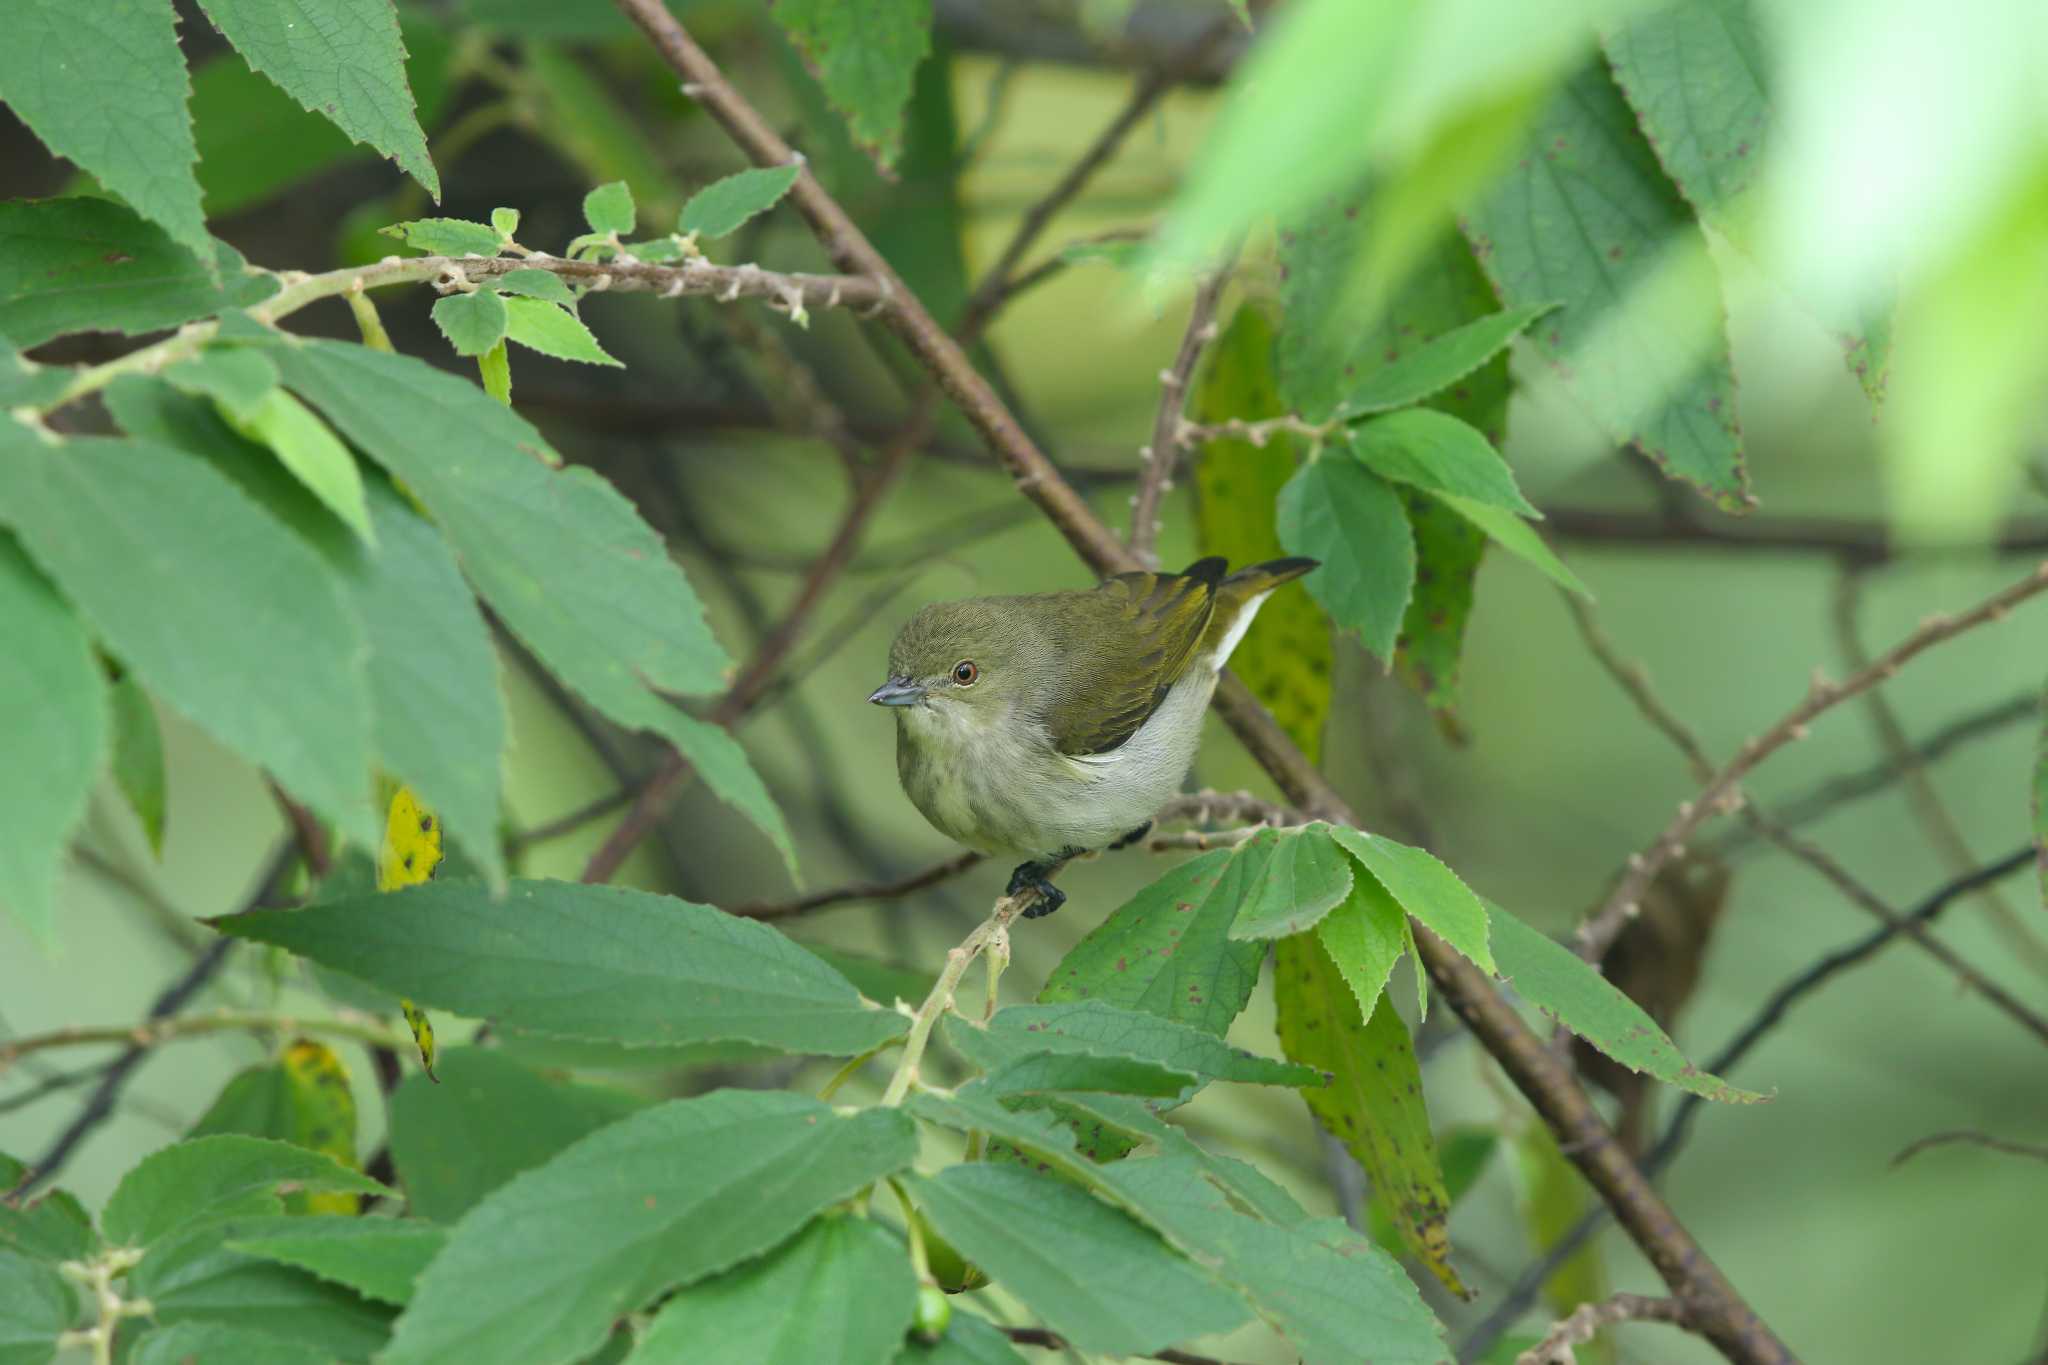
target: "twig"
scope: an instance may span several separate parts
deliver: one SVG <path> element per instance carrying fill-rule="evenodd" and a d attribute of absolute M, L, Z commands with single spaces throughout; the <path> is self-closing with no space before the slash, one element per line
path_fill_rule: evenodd
<path fill-rule="evenodd" d="M 1566 1318 L 1556 1323 L 1537 1345 L 1517 1356 L 1516 1365 L 1576 1365 L 1575 1346 L 1588 1344 L 1602 1327 L 1633 1321 L 1660 1322 L 1682 1327 L 1690 1326 L 1690 1314 L 1683 1304 L 1672 1298 L 1654 1298 L 1619 1292 L 1601 1303 L 1584 1303 Z"/>
<path fill-rule="evenodd" d="M 1976 866 L 1979 861 L 1922 764 L 1917 759 L 1896 710 L 1882 689 L 1873 689 L 1862 698 L 1883 752 L 1894 764 L 1909 804 L 1928 841 L 1952 876 Z M 1871 664 L 1859 623 L 1864 574 L 1857 566 L 1845 565 L 1837 580 L 1832 616 L 1844 665 L 1857 671 Z M 2048 949 L 2030 933 L 2015 911 L 1994 888 L 1984 888 L 1977 899 L 2011 952 L 2039 976 L 2048 976 Z"/>
<path fill-rule="evenodd" d="M 1892 1160 L 1891 1165 L 1897 1167 L 1921 1152 L 1939 1146 L 1955 1144 L 1965 1144 L 2007 1154 L 2048 1161 L 2048 1144 L 2032 1144 L 2022 1143 L 1971 1130 L 1953 1130 L 1932 1134 L 1916 1140 L 1900 1151 Z"/>
<path fill-rule="evenodd" d="M 1811 721 L 1833 706 L 1889 679 L 1899 668 L 1921 652 L 1985 622 L 2002 618 L 2013 606 L 2048 587 L 2048 561 L 2026 576 L 1959 616 L 1934 616 L 1872 665 L 1839 684 L 1816 675 L 1804 699 L 1763 735 L 1745 742 L 1735 758 L 1718 771 L 1693 800 L 1683 803 L 1668 826 L 1646 850 L 1632 857 L 1604 904 L 1578 931 L 1576 945 L 1582 957 L 1597 962 L 1625 923 L 1637 913 L 1642 895 L 1663 865 L 1679 853 L 1700 825 L 1712 814 L 1738 807 L 1743 798 L 1738 785 L 1746 775 L 1777 750 L 1804 736 Z"/>
<path fill-rule="evenodd" d="M 25 1056 L 56 1048 L 126 1043 L 133 1049 L 150 1049 L 167 1043 L 228 1032 L 328 1035 L 393 1047 L 410 1041 L 399 1029 L 367 1017 L 307 1017 L 270 1011 L 222 1010 L 211 1014 L 170 1017 L 151 1016 L 146 1023 L 71 1027 L 0 1043 L 0 1076 Z M 214 946 L 218 949 L 231 940 L 222 940 Z"/>
<path fill-rule="evenodd" d="M 999 1328 L 1012 1342 L 1056 1351 L 1069 1351 L 1073 1349 L 1066 1340 L 1048 1329 L 1028 1326 L 1003 1326 Z M 1230 1365 L 1225 1361 L 1172 1348 L 1142 1354 L 1142 1358 L 1164 1362 L 1170 1365 Z"/>
<path fill-rule="evenodd" d="M 1688 512 L 1665 509 L 1651 512 L 1565 506 L 1544 506 L 1545 530 L 1572 542 L 1625 546 L 1646 551 L 1691 552 L 1702 549 L 1741 552 L 1774 551 L 1828 556 L 1849 564 L 1874 565 L 1893 562 L 1902 556 L 1889 526 L 1880 520 L 1756 516 L 1698 521 Z M 1914 556 L 2002 554 L 2037 554 L 2048 550 L 2048 526 L 2038 521 L 2015 521 L 2002 528 L 1990 543 L 1914 549 Z"/>
<path fill-rule="evenodd" d="M 507 840 L 508 851 L 514 852 L 570 834 L 585 825 L 629 804 L 637 789 L 622 788 L 605 794 L 554 819 L 513 834 Z"/>
<path fill-rule="evenodd" d="M 1179 438 L 1184 446 L 1228 438 L 1247 440 L 1256 447 L 1263 448 L 1275 435 L 1286 434 L 1298 435 L 1317 442 L 1327 439 L 1342 423 L 1314 423 L 1293 413 L 1257 420 L 1234 418 L 1215 423 L 1199 424 L 1183 420 L 1179 425 Z"/>
<path fill-rule="evenodd" d="M 905 876 L 893 880 L 855 883 L 780 902 L 753 902 L 733 907 L 728 912 L 741 917 L 764 920 L 784 918 L 839 904 L 861 901 L 899 899 L 961 874 L 980 863 L 984 856 L 969 850 Z"/>
<path fill-rule="evenodd" d="M 884 280 L 893 299 L 882 315 L 1013 476 L 1019 491 L 1039 508 L 1092 568 L 1107 574 L 1137 568 L 1134 558 L 1026 434 L 954 340 L 941 328 L 831 196 L 658 0 L 615 0 L 686 83 L 689 91 L 758 166 L 800 165 L 790 197 L 838 268 Z M 1689 1233 L 1616 1141 L 1591 1102 L 1484 972 L 1427 929 L 1417 930 L 1417 948 L 1438 989 L 1540 1114 L 1670 1287 L 1696 1309 L 1702 1333 L 1739 1365 L 1774 1365 L 1794 1359 Z M 1216 696 L 1217 709 L 1290 801 L 1312 816 L 1355 824 L 1350 808 L 1238 679 L 1225 673 Z"/>
<path fill-rule="evenodd" d="M 1739 810 L 1744 822 L 1759 835 L 1814 869 L 1850 902 L 1913 941 L 1967 986 L 2048 1043 L 2048 1018 L 2044 1018 L 1932 936 L 1924 927 L 1905 919 L 1822 848 L 1791 833 L 1753 803 L 1745 802 Z M 1696 735 L 1658 696 L 1642 666 L 1623 657 L 1599 625 L 1591 607 L 1568 592 L 1565 597 L 1588 649 L 1622 688 L 1637 708 L 1685 757 L 1695 779 L 1706 784 L 1714 779 L 1713 765 Z"/>
<path fill-rule="evenodd" d="M 47 1095 L 87 1083 L 103 1076 L 112 1062 L 93 1065 L 68 1072 L 54 1072 L 42 1077 L 28 1089 L 0 1099 L 0 1115 L 28 1107 Z"/>
<path fill-rule="evenodd" d="M 938 1019 L 953 1007 L 955 993 L 969 966 L 986 951 L 996 962 L 1007 962 L 1009 924 L 1037 898 L 1035 890 L 998 898 L 990 917 L 975 928 L 960 945 L 948 951 L 947 965 L 915 1015 L 898 1066 L 879 1102 L 884 1107 L 900 1106 L 918 1079 L 918 1068 Z M 992 1002 L 1000 967 L 991 967 L 990 998 Z"/>
<path fill-rule="evenodd" d="M 1204 350 L 1218 333 L 1216 315 L 1221 295 L 1229 283 L 1238 250 L 1234 245 L 1197 287 L 1184 332 L 1172 366 L 1160 374 L 1161 396 L 1149 444 L 1141 449 L 1141 474 L 1131 504 L 1131 520 L 1125 544 L 1139 561 L 1151 567 L 1157 567 L 1156 545 L 1161 499 L 1170 488 L 1185 441 L 1182 431 L 1186 401 L 1195 369 Z"/>

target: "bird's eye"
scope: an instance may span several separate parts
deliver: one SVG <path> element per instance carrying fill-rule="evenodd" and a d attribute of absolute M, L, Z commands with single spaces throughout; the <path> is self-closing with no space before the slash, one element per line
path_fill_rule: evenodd
<path fill-rule="evenodd" d="M 955 665 L 951 672 L 952 679 L 960 686 L 970 686 L 979 678 L 979 670 L 976 664 L 970 660 L 962 660 Z"/>

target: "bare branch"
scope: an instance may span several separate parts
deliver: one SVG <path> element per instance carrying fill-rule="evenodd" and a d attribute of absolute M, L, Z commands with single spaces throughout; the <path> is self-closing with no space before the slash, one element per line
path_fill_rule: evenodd
<path fill-rule="evenodd" d="M 960 875 L 983 861 L 983 854 L 966 851 L 904 877 L 888 881 L 856 883 L 781 902 L 754 902 L 732 907 L 729 912 L 740 917 L 768 920 L 790 917 L 827 907 L 851 902 L 898 899 Z"/>
<path fill-rule="evenodd" d="M 1545 505 L 1545 529 L 1569 541 L 1624 546 L 1649 551 L 1691 552 L 1703 549 L 1739 552 L 1778 551 L 1783 553 L 1826 555 L 1856 565 L 1879 565 L 1902 557 L 1889 526 L 1880 520 L 1753 516 L 1700 521 L 1681 503 L 1654 512 Z M 2039 554 L 2048 550 L 2048 526 L 2038 521 L 2016 521 L 2003 527 L 1990 543 L 1914 549 L 1914 556 L 2005 554 Z"/>
<path fill-rule="evenodd" d="M 1698 796 L 1683 805 L 1658 838 L 1641 853 L 1633 856 L 1603 906 L 1577 931 L 1577 949 L 1585 959 L 1597 962 L 1622 926 L 1637 913 L 1642 895 L 1663 865 L 1678 854 L 1709 816 L 1739 807 L 1743 799 L 1739 784 L 1755 767 L 1782 747 L 1805 736 L 1809 724 L 1828 709 L 1885 681 L 1920 652 L 1986 622 L 2000 619 L 2014 606 L 2048 587 L 2048 562 L 2041 563 L 2033 572 L 1959 616 L 1935 616 L 1869 667 L 1838 684 L 1817 675 L 1804 699 L 1764 734 L 1745 743 L 1735 757 L 1708 781 Z"/>
<path fill-rule="evenodd" d="M 1243 439 L 1262 449 L 1273 436 L 1280 434 L 1295 434 L 1320 442 L 1327 438 L 1341 423 L 1313 423 L 1293 413 L 1276 417 L 1256 420 L 1234 418 L 1213 424 L 1199 424 L 1183 421 L 1179 427 L 1179 437 L 1184 446 L 1227 438 Z"/>
<path fill-rule="evenodd" d="M 1157 568 L 1156 542 L 1160 504 L 1173 479 L 1185 441 L 1182 430 L 1188 390 L 1201 355 L 1218 332 L 1216 316 L 1220 298 L 1229 281 L 1238 251 L 1233 247 L 1197 287 L 1184 333 L 1172 366 L 1160 374 L 1162 393 L 1149 444 L 1141 450 L 1141 474 L 1131 505 L 1131 519 L 1126 543 L 1133 555 L 1148 566 Z"/>
<path fill-rule="evenodd" d="M 1684 1305 L 1672 1298 L 1653 1298 L 1619 1292 L 1603 1302 L 1583 1304 L 1566 1318 L 1556 1323 L 1536 1346 L 1518 1355 L 1516 1365 L 1576 1365 L 1575 1346 L 1590 1343 L 1601 1328 L 1631 1321 L 1660 1322 L 1682 1327 L 1691 1326 L 1691 1315 Z"/>
<path fill-rule="evenodd" d="M 1953 1130 L 1932 1134 L 1916 1140 L 1900 1151 L 1892 1160 L 1892 1166 L 1896 1167 L 1922 1152 L 1938 1146 L 1958 1144 L 1971 1145 L 1997 1152 L 2048 1161 L 2048 1144 L 2028 1144 L 2000 1138 L 1973 1130 Z"/>

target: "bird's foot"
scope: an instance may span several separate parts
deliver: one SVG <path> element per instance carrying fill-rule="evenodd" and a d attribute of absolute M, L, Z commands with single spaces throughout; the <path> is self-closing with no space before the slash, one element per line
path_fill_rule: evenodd
<path fill-rule="evenodd" d="M 1015 897 L 1028 890 L 1036 893 L 1038 899 L 1022 911 L 1022 916 L 1030 920 L 1055 913 L 1065 902 L 1067 895 L 1049 880 L 1050 875 L 1063 865 L 1072 854 L 1065 854 L 1056 860 L 1048 862 L 1027 862 L 1014 869 L 1005 894 Z"/>
<path fill-rule="evenodd" d="M 1119 850 L 1127 848 L 1139 842 L 1152 830 L 1154 821 L 1149 820 L 1106 846 L 1108 850 Z"/>

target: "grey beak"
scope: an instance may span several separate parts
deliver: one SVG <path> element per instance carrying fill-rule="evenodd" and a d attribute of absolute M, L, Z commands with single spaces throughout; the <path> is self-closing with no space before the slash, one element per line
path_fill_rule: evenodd
<path fill-rule="evenodd" d="M 910 706 L 922 701 L 926 695 L 926 689 L 905 678 L 892 678 L 873 692 L 868 699 L 871 703 L 884 706 Z"/>

